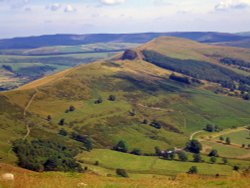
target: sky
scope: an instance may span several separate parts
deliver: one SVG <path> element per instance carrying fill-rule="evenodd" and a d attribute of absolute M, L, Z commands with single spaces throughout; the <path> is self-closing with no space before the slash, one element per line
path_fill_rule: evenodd
<path fill-rule="evenodd" d="M 127 33 L 150 32 L 190 31 L 206 31 L 233 32 L 237 32 L 250 31 L 250 0 L 0 0 L 0 38 L 8 38 L 20 36 L 33 36 L 47 34 L 64 34 L 68 33 L 73 34 L 98 33 Z"/>

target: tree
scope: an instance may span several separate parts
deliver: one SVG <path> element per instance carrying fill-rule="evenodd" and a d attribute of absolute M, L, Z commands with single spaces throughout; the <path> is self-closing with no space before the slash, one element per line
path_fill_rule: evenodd
<path fill-rule="evenodd" d="M 196 166 L 192 166 L 189 170 L 188 173 L 191 174 L 197 174 L 198 172 L 198 170 Z"/>
<path fill-rule="evenodd" d="M 226 139 L 226 144 L 230 145 L 231 144 L 231 140 L 228 136 Z"/>
<path fill-rule="evenodd" d="M 216 163 L 217 159 L 216 157 L 212 156 L 210 159 L 211 163 Z"/>
<path fill-rule="evenodd" d="M 108 100 L 113 101 L 117 100 L 116 99 L 116 96 L 112 95 L 111 94 L 108 98 Z"/>
<path fill-rule="evenodd" d="M 157 156 L 161 156 L 161 149 L 157 146 L 153 149 L 155 149 L 155 153 Z"/>
<path fill-rule="evenodd" d="M 237 165 L 236 164 L 233 168 L 234 171 L 239 171 L 240 167 Z"/>
<path fill-rule="evenodd" d="M 117 151 L 126 153 L 128 150 L 127 144 L 123 141 L 122 140 L 118 142 L 113 148 L 113 149 Z"/>
<path fill-rule="evenodd" d="M 92 139 L 89 137 L 87 137 L 84 142 L 84 145 L 87 151 L 91 151 L 93 148 L 92 143 Z"/>
<path fill-rule="evenodd" d="M 136 148 L 132 150 L 131 153 L 132 154 L 137 155 L 141 155 L 141 150 L 137 148 Z"/>
<path fill-rule="evenodd" d="M 60 129 L 59 134 L 63 136 L 67 136 L 68 134 L 68 132 L 64 129 Z"/>
<path fill-rule="evenodd" d="M 224 142 L 222 141 L 224 141 L 224 137 L 222 136 L 220 136 L 220 141 Z"/>
<path fill-rule="evenodd" d="M 68 112 L 71 112 L 75 111 L 75 107 L 71 105 L 68 110 L 70 111 Z"/>
<path fill-rule="evenodd" d="M 196 162 L 202 162 L 202 159 L 200 154 L 194 154 L 193 157 L 193 161 Z"/>
<path fill-rule="evenodd" d="M 125 178 L 129 177 L 125 169 L 116 169 L 116 174 L 122 177 L 126 177 Z"/>
<path fill-rule="evenodd" d="M 187 155 L 186 154 L 186 153 L 181 151 L 181 152 L 178 153 L 178 157 L 180 161 L 187 161 L 188 159 Z"/>
<path fill-rule="evenodd" d="M 211 150 L 208 156 L 212 157 L 212 156 L 216 157 L 220 156 L 218 155 L 218 151 L 214 149 L 212 150 Z"/>
<path fill-rule="evenodd" d="M 205 130 L 209 132 L 214 132 L 215 128 L 214 130 L 214 125 L 210 124 L 207 124 Z"/>
<path fill-rule="evenodd" d="M 61 119 L 58 124 L 62 126 L 65 124 L 65 119 Z"/>
<path fill-rule="evenodd" d="M 186 150 L 187 150 L 193 153 L 200 153 L 201 149 L 202 151 L 202 146 L 200 142 L 197 140 L 192 140 L 188 142 L 187 142 L 186 146 Z"/>

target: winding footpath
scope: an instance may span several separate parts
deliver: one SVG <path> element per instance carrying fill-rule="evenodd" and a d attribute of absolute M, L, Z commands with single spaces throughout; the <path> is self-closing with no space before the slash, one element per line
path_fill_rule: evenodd
<path fill-rule="evenodd" d="M 205 131 L 203 130 L 199 130 L 201 131 L 197 131 L 191 134 L 190 136 L 190 140 L 193 140 L 193 137 L 197 134 Z"/>
<path fill-rule="evenodd" d="M 24 109 L 23 114 L 23 115 L 25 122 L 27 132 L 25 136 L 23 138 L 24 141 L 29 135 L 30 133 L 30 128 L 28 123 L 25 119 L 26 117 L 26 113 L 28 109 L 32 103 L 38 93 L 38 91 L 36 87 L 35 92 L 30 99 Z"/>

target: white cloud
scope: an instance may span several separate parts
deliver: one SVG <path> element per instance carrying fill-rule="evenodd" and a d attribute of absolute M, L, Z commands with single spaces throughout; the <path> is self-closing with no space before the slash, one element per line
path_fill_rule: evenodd
<path fill-rule="evenodd" d="M 101 3 L 107 5 L 114 5 L 121 4 L 126 2 L 126 0 L 101 0 Z"/>
<path fill-rule="evenodd" d="M 222 0 L 224 1 L 220 1 L 215 7 L 215 10 L 221 11 L 233 9 L 242 9 L 246 8 L 250 6 L 250 0 Z"/>
<path fill-rule="evenodd" d="M 76 12 L 76 10 L 72 5 L 68 4 L 68 6 L 67 4 L 64 10 L 64 12 L 70 13 L 71 12 Z"/>

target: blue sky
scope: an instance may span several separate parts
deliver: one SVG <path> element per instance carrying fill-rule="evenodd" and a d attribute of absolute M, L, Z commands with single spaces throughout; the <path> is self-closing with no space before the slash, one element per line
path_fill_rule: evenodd
<path fill-rule="evenodd" d="M 250 0 L 0 0 L 0 38 L 7 38 L 11 37 L 61 33 L 73 33 L 77 34 L 90 33 L 123 33 L 146 32 L 190 31 L 210 31 L 233 32 L 250 31 Z"/>

